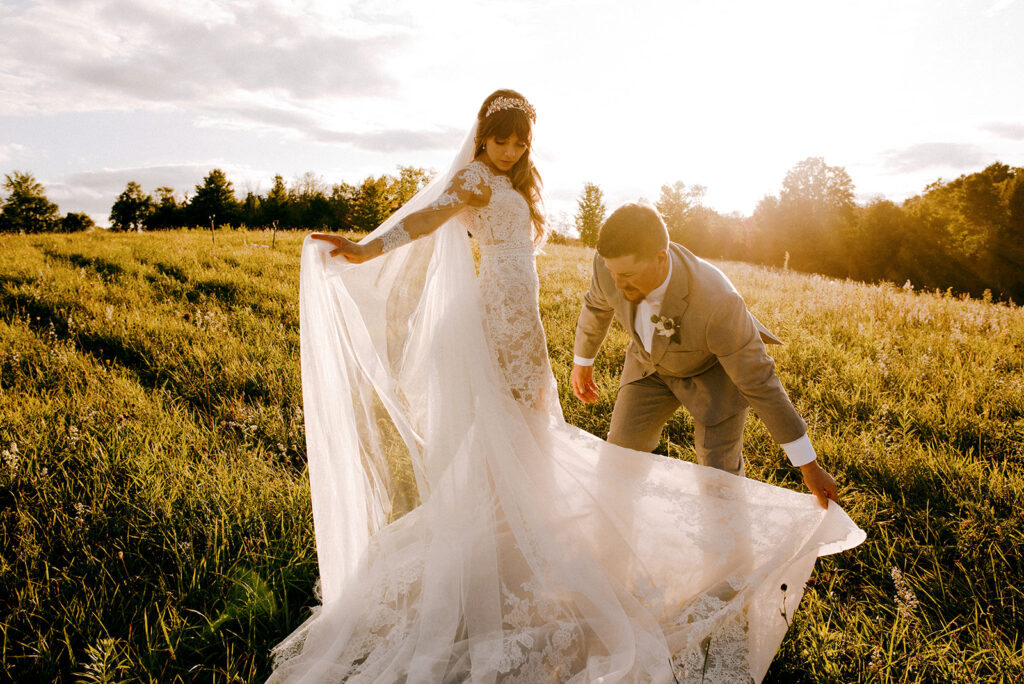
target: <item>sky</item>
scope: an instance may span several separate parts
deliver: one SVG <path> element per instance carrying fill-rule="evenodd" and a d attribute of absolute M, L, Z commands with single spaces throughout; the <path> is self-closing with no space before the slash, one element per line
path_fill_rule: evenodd
<path fill-rule="evenodd" d="M 190 194 L 212 168 L 224 169 L 239 195 L 268 192 L 275 173 L 292 182 L 310 171 L 329 185 L 394 172 L 404 164 L 446 170 L 485 97 L 496 88 L 515 88 L 538 109 L 533 152 L 544 181 L 548 211 L 555 224 L 570 222 L 585 181 L 600 185 L 608 208 L 643 197 L 656 202 L 663 184 L 705 185 L 704 203 L 722 213 L 750 214 L 765 195 L 778 194 L 787 170 L 809 156 L 848 170 L 862 204 L 880 196 L 899 203 L 932 182 L 979 170 L 995 161 L 1024 167 L 1024 0 L 865 0 L 858 2 L 763 0 L 572 0 L 339 0 L 309 1 L 0 0 L 0 172 L 29 171 L 63 212 L 83 211 L 105 226 L 113 200 L 133 180 L 150 193 L 162 185 Z"/>

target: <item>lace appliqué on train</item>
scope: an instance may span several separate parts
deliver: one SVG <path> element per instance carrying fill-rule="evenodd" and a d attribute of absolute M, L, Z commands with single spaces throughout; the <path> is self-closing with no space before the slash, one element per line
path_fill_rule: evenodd
<path fill-rule="evenodd" d="M 672 668 L 677 680 L 682 683 L 727 684 L 747 684 L 752 681 L 749 672 L 747 622 L 742 612 L 730 607 L 722 600 L 712 595 L 705 594 L 698 597 L 676 618 L 676 624 L 700 633 L 707 629 L 701 622 L 719 622 L 699 644 L 672 657 Z"/>
<path fill-rule="evenodd" d="M 566 618 L 557 601 L 545 595 L 537 582 L 527 581 L 521 585 L 522 595 L 515 593 L 502 583 L 502 595 L 505 607 L 504 620 L 506 628 L 496 669 L 502 684 L 532 684 L 538 682 L 566 682 L 575 673 L 579 672 L 582 665 L 581 659 L 582 631 L 577 623 Z"/>

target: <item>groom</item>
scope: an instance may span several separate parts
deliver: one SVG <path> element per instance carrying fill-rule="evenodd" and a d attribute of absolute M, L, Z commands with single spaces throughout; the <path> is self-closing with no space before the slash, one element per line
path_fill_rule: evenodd
<path fill-rule="evenodd" d="M 669 242 L 667 229 L 657 210 L 647 203 L 626 204 L 611 214 L 600 229 L 590 289 L 585 296 L 576 331 L 571 382 L 575 397 L 589 404 L 598 398 L 592 365 L 614 315 L 631 335 L 607 441 L 646 452 L 657 447 L 663 426 L 681 404 L 691 413 L 695 424 L 695 447 L 698 463 L 743 476 L 744 470 L 742 450 L 743 428 L 748 409 L 752 406 L 792 462 L 801 469 L 804 481 L 824 508 L 830 499 L 839 503 L 837 486 L 831 475 L 819 466 L 803 422 L 774 372 L 774 361 L 767 355 L 765 343 L 781 343 L 752 315 L 726 275 L 679 244 Z"/>

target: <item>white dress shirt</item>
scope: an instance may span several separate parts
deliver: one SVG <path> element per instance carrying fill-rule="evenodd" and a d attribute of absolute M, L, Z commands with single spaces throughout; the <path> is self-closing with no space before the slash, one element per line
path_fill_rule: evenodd
<path fill-rule="evenodd" d="M 655 329 L 651 318 L 660 314 L 661 307 L 670 281 L 672 269 L 672 263 L 670 258 L 668 273 L 664 281 L 647 295 L 637 306 L 634 327 L 646 352 L 650 355 L 652 346 Z M 781 445 L 792 465 L 798 467 L 816 461 L 816 454 L 807 434 L 797 440 Z M 574 356 L 574 363 L 581 366 L 592 366 L 595 359 L 590 359 Z"/>
<path fill-rule="evenodd" d="M 663 282 L 646 296 L 637 306 L 634 321 L 634 326 L 646 352 L 650 354 L 653 342 L 654 324 L 650 318 L 659 314 L 671 278 L 672 268 L 672 262 L 670 257 L 668 264 L 668 272 Z M 593 358 L 588 359 L 574 355 L 574 363 L 583 366 L 591 366 L 594 362 Z"/>

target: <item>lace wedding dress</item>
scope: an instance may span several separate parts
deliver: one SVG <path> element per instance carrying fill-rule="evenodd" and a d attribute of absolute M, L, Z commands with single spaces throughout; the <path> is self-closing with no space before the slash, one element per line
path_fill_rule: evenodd
<path fill-rule="evenodd" d="M 508 176 L 492 173 L 484 162 L 475 161 L 465 169 L 469 181 L 490 188 L 490 200 L 484 208 L 470 210 L 467 222 L 473 235 L 479 240 L 480 256 L 479 285 L 485 312 L 484 323 L 489 349 L 494 353 L 512 396 L 523 404 L 546 411 L 561 418 L 557 387 L 551 370 L 538 306 L 539 290 L 529 209 L 525 200 L 512 186 Z"/>
<path fill-rule="evenodd" d="M 410 204 L 411 208 L 455 202 L 490 189 L 487 206 L 465 210 L 435 233 L 357 267 L 330 258 L 323 243 L 307 239 L 301 260 L 302 366 L 310 477 L 321 579 L 321 607 L 277 648 L 272 682 L 737 682 L 760 681 L 778 648 L 817 557 L 856 546 L 865 536 L 835 503 L 822 510 L 813 497 L 685 462 L 613 446 L 562 421 L 538 311 L 538 286 L 527 204 L 506 179 L 479 163 L 464 164 L 460 164 Z M 467 229 L 480 243 L 479 277 L 475 272 Z M 401 214 L 377 231 L 401 230 Z"/>

